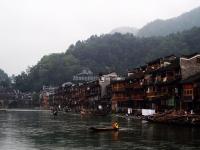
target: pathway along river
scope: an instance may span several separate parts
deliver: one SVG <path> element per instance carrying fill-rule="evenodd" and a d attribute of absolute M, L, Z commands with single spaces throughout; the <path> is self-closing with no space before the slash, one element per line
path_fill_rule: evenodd
<path fill-rule="evenodd" d="M 55 120 L 48 111 L 29 111 L 11 110 L 4 113 L 0 111 L 0 150 L 50 150 L 56 150 L 83 149 L 87 150 L 98 149 L 139 149 L 155 150 L 174 149 L 200 149 L 200 128 L 179 127 L 163 125 L 153 124 L 136 120 L 128 120 L 124 118 L 110 116 L 108 117 L 82 117 L 77 114 L 60 114 Z M 109 132 L 93 133 L 88 130 L 88 127 L 93 126 L 109 126 L 113 120 L 117 120 L 120 124 L 121 130 L 118 132 Z"/>

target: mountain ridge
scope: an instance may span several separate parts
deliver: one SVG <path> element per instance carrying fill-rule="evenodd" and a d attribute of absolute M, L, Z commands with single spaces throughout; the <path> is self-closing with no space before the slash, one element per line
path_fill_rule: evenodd
<path fill-rule="evenodd" d="M 200 7 L 198 7 L 188 12 L 184 13 L 179 16 L 165 20 L 159 19 L 157 19 L 149 23 L 148 23 L 144 26 L 138 31 L 137 36 L 142 37 L 159 36 L 164 36 L 168 35 L 172 33 L 180 32 L 182 31 L 191 29 L 193 27 L 200 27 Z"/>
<path fill-rule="evenodd" d="M 129 33 L 135 35 L 137 35 L 138 31 L 138 29 L 134 27 L 130 27 L 124 26 L 123 27 L 119 27 L 112 30 L 111 30 L 110 34 L 118 33 L 125 34 Z"/>

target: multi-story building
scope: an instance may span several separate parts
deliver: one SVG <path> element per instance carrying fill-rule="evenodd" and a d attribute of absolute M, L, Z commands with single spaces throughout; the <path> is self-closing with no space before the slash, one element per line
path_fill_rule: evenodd
<path fill-rule="evenodd" d="M 40 105 L 45 109 L 49 109 L 49 107 L 54 105 L 55 104 L 54 97 L 55 93 L 58 88 L 58 87 L 47 86 L 43 86 L 43 88 L 40 94 L 40 103 L 41 103 Z"/>
<path fill-rule="evenodd" d="M 129 70 L 129 75 L 126 80 L 127 81 L 126 88 L 127 94 L 129 101 L 130 106 L 135 109 L 147 107 L 145 105 L 145 96 L 144 79 L 144 73 L 143 66 L 142 68 L 138 68 L 130 72 L 132 72 L 131 75 Z"/>
<path fill-rule="evenodd" d="M 127 109 L 129 105 L 129 101 L 126 89 L 127 83 L 128 82 L 124 79 L 117 79 L 119 80 L 114 80 L 111 82 L 112 92 L 112 99 L 111 97 L 112 105 L 112 111 L 116 112 L 123 111 L 125 110 L 123 109 Z"/>
<path fill-rule="evenodd" d="M 118 76 L 115 72 L 113 72 L 111 73 L 100 76 L 99 80 L 99 84 L 101 89 L 101 96 L 100 105 L 106 110 L 104 111 L 109 111 L 111 107 L 111 99 L 112 93 L 111 82 L 119 77 Z"/>
<path fill-rule="evenodd" d="M 181 102 L 182 109 L 188 110 L 192 110 L 200 112 L 200 54 L 197 54 L 196 52 L 196 54 L 185 56 L 180 57 L 180 62 L 181 72 L 182 82 L 181 80 L 182 87 Z"/>
<path fill-rule="evenodd" d="M 144 77 L 145 82 L 146 94 L 146 98 L 148 102 L 149 106 L 149 108 L 155 109 L 159 111 L 163 111 L 166 109 L 176 108 L 179 104 L 178 95 L 179 97 L 179 82 L 181 78 L 180 70 L 179 59 L 173 56 L 171 57 L 166 57 L 162 59 L 160 67 L 157 67 L 157 69 L 154 69 L 145 73 L 145 79 Z"/>

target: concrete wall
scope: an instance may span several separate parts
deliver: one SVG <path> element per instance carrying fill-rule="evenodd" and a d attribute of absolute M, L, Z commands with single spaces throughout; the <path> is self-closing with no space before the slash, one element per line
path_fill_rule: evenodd
<path fill-rule="evenodd" d="M 117 78 L 117 74 L 114 72 L 106 75 L 103 75 L 99 81 L 99 82 L 101 89 L 101 97 L 103 97 L 107 94 L 106 91 L 107 93 L 106 88 L 109 84 L 110 85 L 111 80 Z"/>

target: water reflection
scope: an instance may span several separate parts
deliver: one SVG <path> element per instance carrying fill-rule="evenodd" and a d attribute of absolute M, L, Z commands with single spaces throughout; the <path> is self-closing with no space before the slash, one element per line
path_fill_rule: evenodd
<path fill-rule="evenodd" d="M 112 140 L 116 141 L 119 140 L 119 131 L 113 131 L 112 134 Z"/>
<path fill-rule="evenodd" d="M 127 120 L 126 118 L 112 117 L 82 117 L 77 114 L 59 114 L 55 120 L 49 113 L 51 112 L 11 111 L 4 114 L 0 114 L 0 149 L 4 150 L 11 149 L 23 150 L 34 149 L 196 149 L 200 148 L 199 143 L 200 141 L 200 137 L 199 133 L 200 129 L 196 128 L 191 128 L 170 126 L 162 125 L 151 124 L 135 120 Z M 87 129 L 91 126 L 110 126 L 113 121 L 118 121 L 121 127 L 119 132 L 108 132 L 92 133 Z"/>

